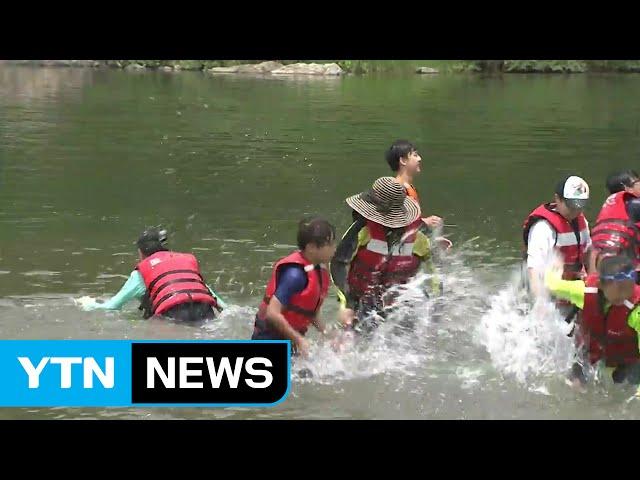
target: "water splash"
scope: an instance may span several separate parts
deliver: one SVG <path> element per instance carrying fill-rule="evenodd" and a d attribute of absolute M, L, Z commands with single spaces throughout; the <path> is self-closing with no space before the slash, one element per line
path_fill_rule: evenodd
<path fill-rule="evenodd" d="M 490 355 L 492 364 L 503 374 L 514 378 L 519 382 L 541 391 L 540 382 L 546 378 L 562 376 L 567 373 L 574 360 L 575 350 L 573 338 L 567 336 L 570 329 L 550 299 L 543 296 L 538 298 L 532 306 L 527 299 L 524 291 L 520 286 L 520 266 L 512 272 L 510 280 L 498 293 L 489 298 L 490 308 L 482 317 L 476 329 L 477 341 L 484 346 Z"/>
<path fill-rule="evenodd" d="M 377 328 L 370 338 L 349 338 L 344 342 L 340 351 L 335 351 L 330 341 L 320 341 L 312 348 L 310 359 L 296 359 L 292 372 L 296 381 L 330 384 L 348 380 L 384 375 L 393 376 L 395 383 L 414 376 L 426 374 L 428 378 L 462 373 L 461 383 L 467 386 L 475 385 L 486 372 L 486 368 L 477 368 L 478 362 L 467 357 L 474 358 L 478 352 L 467 352 L 475 347 L 470 327 L 487 308 L 486 299 L 488 295 L 482 286 L 491 283 L 482 280 L 481 276 L 469 266 L 465 254 L 458 252 L 449 252 L 438 257 L 435 274 L 419 273 L 409 283 L 390 289 L 397 295 L 393 309 L 388 311 L 387 319 Z M 442 281 L 444 292 L 442 296 L 434 295 L 431 286 Z M 472 378 L 467 376 L 465 368 L 470 368 Z M 459 364 L 468 362 L 471 367 Z"/>

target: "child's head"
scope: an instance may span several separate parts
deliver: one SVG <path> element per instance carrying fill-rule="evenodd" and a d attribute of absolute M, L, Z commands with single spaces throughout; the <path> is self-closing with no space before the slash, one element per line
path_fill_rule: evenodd
<path fill-rule="evenodd" d="M 141 234 L 136 243 L 138 248 L 140 259 L 143 259 L 151 255 L 160 251 L 167 251 L 166 242 L 167 244 L 167 232 L 165 229 L 152 227 L 147 229 Z"/>
<path fill-rule="evenodd" d="M 336 236 L 335 227 L 322 217 L 309 217 L 301 220 L 299 224 L 297 239 L 298 246 L 308 260 L 314 264 L 327 263 L 332 259 L 336 249 Z"/>
<path fill-rule="evenodd" d="M 393 172 L 397 174 L 401 170 L 406 171 L 411 177 L 420 172 L 421 166 L 421 158 L 413 144 L 406 140 L 398 140 L 394 142 L 386 153 L 386 160 Z"/>
<path fill-rule="evenodd" d="M 621 305 L 626 300 L 632 297 L 636 279 L 636 273 L 633 262 L 631 259 L 624 255 L 604 256 L 599 262 L 597 267 L 599 278 L 599 287 L 608 301 L 614 305 Z"/>
<path fill-rule="evenodd" d="M 615 194 L 623 190 L 636 196 L 640 196 L 640 175 L 634 170 L 630 169 L 613 173 L 608 176 L 606 182 L 606 186 L 610 194 Z"/>

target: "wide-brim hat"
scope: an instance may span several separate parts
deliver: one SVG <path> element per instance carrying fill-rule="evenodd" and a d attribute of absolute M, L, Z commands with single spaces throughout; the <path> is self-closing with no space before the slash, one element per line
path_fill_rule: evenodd
<path fill-rule="evenodd" d="M 381 177 L 374 182 L 372 189 L 350 197 L 346 199 L 346 203 L 365 218 L 389 228 L 401 228 L 409 225 L 420 217 L 420 206 L 413 200 L 407 196 L 405 188 L 394 177 Z"/>

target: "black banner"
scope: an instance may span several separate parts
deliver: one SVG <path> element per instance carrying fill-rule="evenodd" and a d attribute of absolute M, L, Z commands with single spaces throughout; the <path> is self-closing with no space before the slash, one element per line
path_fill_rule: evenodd
<path fill-rule="evenodd" d="M 220 343 L 195 342 L 191 343 L 140 343 L 132 342 L 132 404 L 209 404 L 242 405 L 272 404 L 282 401 L 288 393 L 290 378 L 290 356 L 287 343 L 264 343 L 260 342 Z"/>

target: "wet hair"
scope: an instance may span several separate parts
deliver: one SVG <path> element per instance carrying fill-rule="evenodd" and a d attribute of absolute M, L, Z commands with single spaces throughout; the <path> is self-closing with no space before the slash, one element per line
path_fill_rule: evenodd
<path fill-rule="evenodd" d="M 335 227 L 322 217 L 305 217 L 299 222 L 297 238 L 297 244 L 301 251 L 309 244 L 312 243 L 318 247 L 322 247 L 327 245 L 336 240 L 336 234 Z"/>
<path fill-rule="evenodd" d="M 391 146 L 388 150 L 385 155 L 386 160 L 390 167 L 393 172 L 398 172 L 400 165 L 400 159 L 408 156 L 411 152 L 416 151 L 415 145 L 406 140 L 396 140 Z"/>
<path fill-rule="evenodd" d="M 567 181 L 572 175 L 568 175 L 564 177 L 556 184 L 555 192 L 558 196 L 559 198 L 564 199 L 564 188 Z"/>
<path fill-rule="evenodd" d="M 632 259 L 626 255 L 623 254 L 619 255 L 611 255 L 605 256 L 600 259 L 599 260 L 597 268 L 598 274 L 604 284 L 608 281 L 603 279 L 603 277 L 611 277 L 617 274 L 622 274 L 634 271 L 634 265 Z"/>
<path fill-rule="evenodd" d="M 166 245 L 167 239 L 167 231 L 164 229 L 152 227 L 145 230 L 140 236 L 136 242 L 137 246 L 145 257 L 147 257 L 159 251 L 167 251 Z"/>
<path fill-rule="evenodd" d="M 640 179 L 640 175 L 634 170 L 627 170 L 611 173 L 607 178 L 606 183 L 606 187 L 610 194 L 614 194 L 624 190 L 626 186 L 627 187 L 631 187 L 634 181 Z"/>

